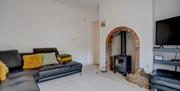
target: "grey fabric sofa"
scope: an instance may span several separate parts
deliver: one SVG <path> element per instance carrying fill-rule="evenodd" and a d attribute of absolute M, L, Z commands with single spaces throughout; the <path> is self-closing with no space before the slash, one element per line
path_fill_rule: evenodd
<path fill-rule="evenodd" d="M 37 83 L 43 82 L 46 81 L 60 77 L 66 76 L 71 74 L 78 73 L 82 71 L 82 64 L 74 61 L 69 63 L 63 64 L 54 64 L 46 65 L 40 68 L 32 70 L 23 70 L 22 67 L 23 63 L 21 59 L 21 55 L 19 54 L 18 50 L 9 50 L 7 51 L 0 51 L 0 60 L 2 60 L 8 67 L 10 72 L 6 80 L 0 83 L 0 91 L 40 91 L 39 86 L 38 88 Z M 43 48 L 43 51 L 47 49 L 48 49 L 49 52 L 54 52 L 54 47 L 53 49 L 52 47 L 53 51 L 50 51 L 51 48 Z M 56 51 L 57 53 L 57 48 Z"/>

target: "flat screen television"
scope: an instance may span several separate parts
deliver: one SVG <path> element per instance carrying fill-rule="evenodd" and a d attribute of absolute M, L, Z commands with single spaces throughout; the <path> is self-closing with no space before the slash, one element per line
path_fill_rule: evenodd
<path fill-rule="evenodd" d="M 162 20 L 156 22 L 156 45 L 162 45 L 160 46 L 167 45 L 180 45 L 180 16 L 175 17 Z"/>

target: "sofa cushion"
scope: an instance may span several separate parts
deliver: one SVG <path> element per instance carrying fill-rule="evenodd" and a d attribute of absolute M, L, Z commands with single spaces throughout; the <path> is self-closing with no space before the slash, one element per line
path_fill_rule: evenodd
<path fill-rule="evenodd" d="M 47 70 L 59 68 L 69 67 L 73 67 L 77 68 L 75 67 L 80 68 L 78 67 L 82 68 L 82 64 L 78 62 L 73 61 L 65 64 L 52 64 L 44 66 L 38 70 L 40 71 L 38 72 L 42 71 L 46 71 Z"/>
<path fill-rule="evenodd" d="M 43 65 L 53 64 L 57 63 L 55 64 L 58 64 L 58 62 L 56 58 L 55 53 L 42 53 L 39 55 L 42 55 L 43 59 Z"/>
<path fill-rule="evenodd" d="M 58 48 L 34 48 L 33 51 L 35 53 L 50 53 L 55 52 L 56 56 L 60 55 L 59 54 L 58 50 L 56 49 Z"/>
<path fill-rule="evenodd" d="M 78 70 L 81 70 L 82 68 L 82 64 L 77 62 L 73 62 L 75 61 L 65 64 L 53 64 L 44 66 L 40 69 L 39 70 L 38 74 L 39 72 L 39 79 L 40 79 L 52 76 L 66 73 Z"/>
<path fill-rule="evenodd" d="M 59 54 L 59 59 L 60 63 L 63 62 L 61 63 L 67 62 L 71 62 L 72 60 L 72 56 L 69 54 L 61 54 L 60 56 Z"/>
<path fill-rule="evenodd" d="M 36 54 L 32 55 L 24 55 L 23 58 L 24 63 L 23 68 L 26 69 L 30 69 L 37 68 L 43 66 L 43 64 L 42 55 Z"/>
<path fill-rule="evenodd" d="M 8 77 L 9 78 L 11 79 L 19 77 L 26 75 L 33 76 L 35 79 L 37 81 L 39 77 L 38 74 L 38 70 L 24 70 L 24 71 L 12 73 L 9 74 Z"/>
<path fill-rule="evenodd" d="M 9 70 L 5 64 L 4 63 L 3 64 L 1 60 L 0 63 L 0 81 L 2 81 L 6 79 L 6 75 L 8 74 Z"/>
<path fill-rule="evenodd" d="M 19 50 L 8 50 L 6 51 L 0 51 L 0 61 L 1 59 L 3 63 L 6 64 L 9 69 L 10 72 L 15 70 L 20 69 L 22 68 L 22 64 L 19 52 L 17 51 Z"/>

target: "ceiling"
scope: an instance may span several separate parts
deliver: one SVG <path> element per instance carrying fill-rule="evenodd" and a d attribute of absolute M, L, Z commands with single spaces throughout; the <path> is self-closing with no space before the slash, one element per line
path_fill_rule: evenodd
<path fill-rule="evenodd" d="M 98 4 L 98 2 L 101 0 L 55 0 L 57 1 L 65 4 L 73 7 L 84 9 L 93 9 L 97 8 Z"/>

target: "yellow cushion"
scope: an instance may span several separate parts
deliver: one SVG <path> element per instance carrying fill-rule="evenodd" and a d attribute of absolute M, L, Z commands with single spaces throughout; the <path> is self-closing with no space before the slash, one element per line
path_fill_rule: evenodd
<path fill-rule="evenodd" d="M 24 55 L 23 57 L 24 63 L 23 68 L 26 69 L 31 69 L 40 67 L 44 64 L 43 63 L 42 55 L 38 54 L 33 54 L 35 55 Z"/>
<path fill-rule="evenodd" d="M 61 58 L 61 61 L 65 62 L 69 61 L 67 62 L 72 61 L 72 57 L 67 57 L 65 58 Z"/>
<path fill-rule="evenodd" d="M 9 71 L 7 66 L 1 61 L 0 62 L 0 81 L 4 81 L 6 79 L 6 75 L 7 75 Z"/>

